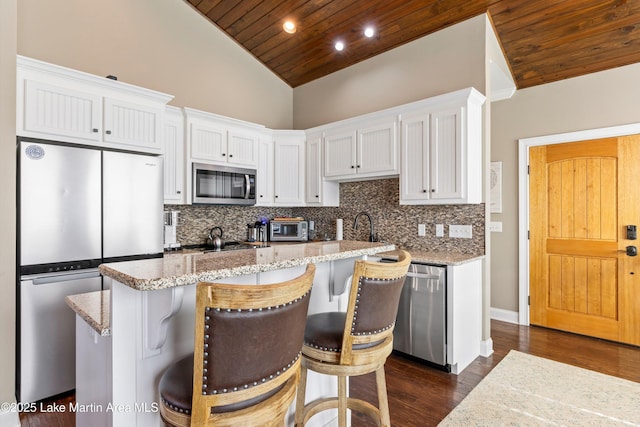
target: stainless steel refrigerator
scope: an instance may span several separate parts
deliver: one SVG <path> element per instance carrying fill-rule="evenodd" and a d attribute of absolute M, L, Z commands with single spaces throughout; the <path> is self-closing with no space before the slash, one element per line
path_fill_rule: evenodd
<path fill-rule="evenodd" d="M 33 402 L 75 388 L 75 315 L 63 300 L 66 295 L 102 290 L 102 279 L 97 268 L 100 263 L 118 260 L 160 257 L 163 250 L 163 166 L 161 157 L 104 150 L 18 137 L 18 228 L 17 353 L 16 395 L 19 402 Z"/>

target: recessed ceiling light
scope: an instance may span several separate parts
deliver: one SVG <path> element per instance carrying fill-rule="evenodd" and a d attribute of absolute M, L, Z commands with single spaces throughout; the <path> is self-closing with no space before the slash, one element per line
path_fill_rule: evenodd
<path fill-rule="evenodd" d="M 294 22 L 287 20 L 283 25 L 283 27 L 284 31 L 290 34 L 292 34 L 296 32 L 296 27 L 294 23 Z"/>
<path fill-rule="evenodd" d="M 366 27 L 364 31 L 364 35 L 369 38 L 373 37 L 375 33 L 375 31 L 373 27 L 369 26 L 367 27 Z"/>
<path fill-rule="evenodd" d="M 338 51 L 342 51 L 344 48 L 344 43 L 341 41 L 339 41 L 335 43 L 335 49 Z"/>

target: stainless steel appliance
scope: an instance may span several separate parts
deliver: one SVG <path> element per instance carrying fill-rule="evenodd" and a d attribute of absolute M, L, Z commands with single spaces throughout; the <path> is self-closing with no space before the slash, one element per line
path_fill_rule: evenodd
<path fill-rule="evenodd" d="M 163 215 L 164 221 L 164 249 L 174 250 L 180 248 L 180 244 L 177 240 L 177 233 L 178 215 L 180 211 L 170 210 L 172 211 L 164 211 Z"/>
<path fill-rule="evenodd" d="M 450 365 L 446 360 L 446 267 L 416 263 L 412 263 L 407 274 L 400 300 L 394 333 L 394 350 L 414 357 L 438 366 L 450 372 Z M 384 258 L 382 262 L 395 262 Z"/>
<path fill-rule="evenodd" d="M 271 220 L 269 224 L 269 241 L 308 241 L 308 222 L 303 220 Z"/>
<path fill-rule="evenodd" d="M 16 395 L 20 402 L 31 402 L 75 388 L 75 315 L 63 302 L 66 295 L 101 290 L 103 281 L 96 267 L 102 262 L 163 256 L 163 218 L 162 159 L 157 157 L 101 150 L 18 137 L 18 234 L 17 351 Z"/>
<path fill-rule="evenodd" d="M 192 201 L 195 204 L 251 205 L 256 203 L 255 191 L 256 185 L 256 170 L 207 164 L 193 163 L 192 188 L 193 188 Z"/>

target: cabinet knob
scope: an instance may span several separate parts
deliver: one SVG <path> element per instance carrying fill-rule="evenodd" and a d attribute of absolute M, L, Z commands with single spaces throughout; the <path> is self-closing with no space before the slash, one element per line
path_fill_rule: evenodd
<path fill-rule="evenodd" d="M 264 195 L 259 195 L 260 198 L 264 197 L 262 196 Z"/>
<path fill-rule="evenodd" d="M 176 194 L 181 194 L 181 191 L 176 191 Z"/>
<path fill-rule="evenodd" d="M 422 192 L 425 193 L 428 191 L 425 189 L 423 189 Z"/>
<path fill-rule="evenodd" d="M 278 198 L 278 195 L 275 195 L 275 198 Z"/>
<path fill-rule="evenodd" d="M 437 191 L 435 189 L 431 189 L 431 192 L 434 193 Z"/>
<path fill-rule="evenodd" d="M 97 133 L 100 131 L 96 128 L 93 128 L 92 131 L 93 133 Z"/>
<path fill-rule="evenodd" d="M 360 168 L 360 165 L 357 165 L 357 168 Z"/>
<path fill-rule="evenodd" d="M 319 195 L 315 195 L 315 198 L 319 198 Z"/>
<path fill-rule="evenodd" d="M 231 155 L 230 153 L 229 157 L 233 157 L 232 153 Z"/>
<path fill-rule="evenodd" d="M 108 129 L 105 133 L 108 135 L 112 134 L 111 133 L 110 129 L 109 131 Z"/>
<path fill-rule="evenodd" d="M 227 155 L 224 153 L 222 153 L 223 158 L 225 156 Z"/>
<path fill-rule="evenodd" d="M 351 167 L 352 169 L 355 168 L 352 164 Z"/>

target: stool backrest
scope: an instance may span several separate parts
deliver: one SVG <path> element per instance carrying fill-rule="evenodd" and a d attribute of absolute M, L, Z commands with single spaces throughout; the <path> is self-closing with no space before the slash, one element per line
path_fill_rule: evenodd
<path fill-rule="evenodd" d="M 342 364 L 351 364 L 358 363 L 357 357 L 367 358 L 384 346 L 385 351 L 391 352 L 394 325 L 397 314 L 400 296 L 411 260 L 410 253 L 401 250 L 397 263 L 384 263 L 359 260 L 355 263 L 345 324 L 340 362 Z"/>
<path fill-rule="evenodd" d="M 222 407 L 255 398 L 276 391 L 292 376 L 298 374 L 309 300 L 316 265 L 309 264 L 302 276 L 282 283 L 262 285 L 234 285 L 202 282 L 197 285 L 196 304 L 196 321 L 192 410 L 192 421 L 199 411 L 207 413 L 218 412 L 215 407 Z"/>

